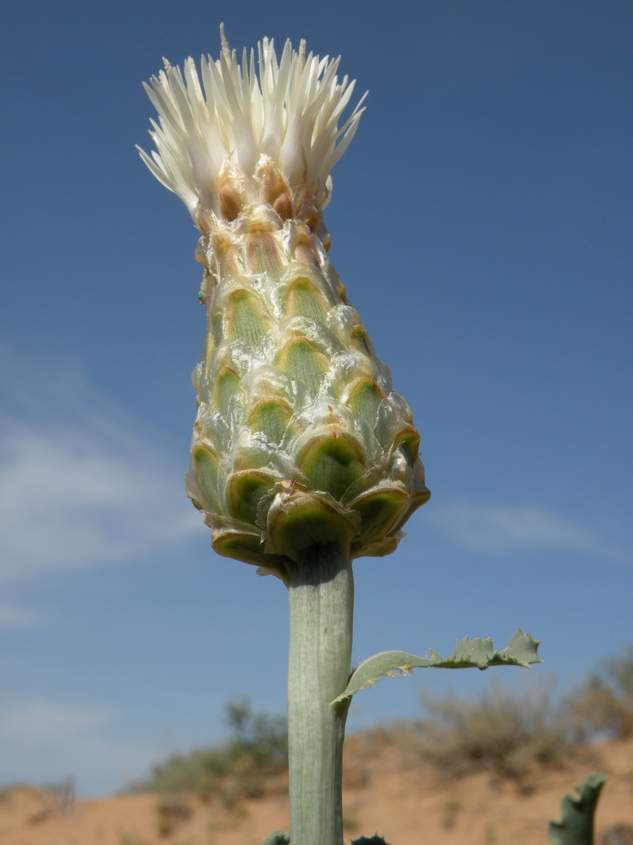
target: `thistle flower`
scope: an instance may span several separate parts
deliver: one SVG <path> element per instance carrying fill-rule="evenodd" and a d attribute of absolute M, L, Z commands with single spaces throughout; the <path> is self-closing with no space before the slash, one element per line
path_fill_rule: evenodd
<path fill-rule="evenodd" d="M 199 298 L 208 311 L 204 354 L 192 377 L 198 403 L 186 490 L 210 527 L 215 551 L 277 573 L 288 587 L 290 611 L 288 709 L 291 840 L 299 845 L 342 845 L 342 751 L 347 703 L 337 703 L 350 675 L 353 608 L 352 556 L 385 554 L 396 548 L 404 522 L 429 496 L 418 455 L 419 439 L 407 404 L 393 389 L 389 372 L 376 356 L 370 340 L 327 255 L 330 243 L 322 215 L 332 191 L 330 171 L 352 141 L 362 114 L 363 97 L 344 119 L 356 83 L 338 75 L 340 59 L 321 58 L 287 41 L 278 60 L 272 40 L 264 39 L 239 62 L 222 32 L 220 58 L 202 57 L 199 70 L 190 58 L 181 70 L 168 64 L 144 86 L 159 115 L 150 132 L 156 150 L 139 154 L 158 180 L 183 200 L 201 234 L 196 255 L 204 270 Z"/>
<path fill-rule="evenodd" d="M 328 257 L 330 239 L 323 222 L 323 211 L 332 193 L 331 171 L 353 139 L 363 112 L 364 95 L 344 120 L 343 114 L 351 101 L 356 83 L 338 75 L 340 60 L 308 53 L 303 40 L 296 51 L 287 40 L 278 59 L 272 39 L 263 38 L 256 51 L 242 52 L 241 64 L 222 33 L 220 58 L 202 57 L 198 70 L 190 57 L 182 70 L 164 61 L 164 68 L 144 86 L 159 116 L 150 133 L 156 150 L 139 154 L 155 177 L 183 200 L 201 234 L 195 256 L 204 268 L 200 297 L 207 310 L 208 325 L 203 357 L 192 375 L 198 403 L 186 491 L 211 528 L 213 548 L 221 554 L 264 566 L 285 576 L 291 561 L 300 560 L 311 545 L 344 544 L 352 556 L 385 554 L 396 548 L 404 522 L 429 496 L 418 454 L 419 438 L 406 402 L 394 391 L 388 369 L 382 364 Z"/>

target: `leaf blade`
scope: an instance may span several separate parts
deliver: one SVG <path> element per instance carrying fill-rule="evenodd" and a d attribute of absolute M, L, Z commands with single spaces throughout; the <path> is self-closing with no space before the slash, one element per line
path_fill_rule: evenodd
<path fill-rule="evenodd" d="M 566 794 L 562 800 L 561 805 L 561 821 L 550 823 L 548 832 L 551 845 L 593 845 L 594 816 L 599 797 L 606 780 L 606 776 L 600 773 L 591 773 L 583 783 L 578 786 L 576 795 Z"/>
<path fill-rule="evenodd" d="M 365 660 L 352 672 L 345 690 L 330 703 L 334 705 L 373 685 L 379 678 L 409 674 L 414 668 L 477 668 L 483 671 L 489 667 L 502 665 L 526 668 L 535 663 L 541 662 L 536 653 L 540 642 L 518 628 L 507 646 L 501 650 L 495 651 L 492 639 L 488 637 L 465 637 L 457 643 L 452 653 L 446 659 L 431 649 L 425 657 L 402 651 L 390 651 L 380 652 Z"/>
<path fill-rule="evenodd" d="M 290 841 L 290 837 L 289 833 L 280 831 L 275 831 L 263 841 L 262 845 L 289 845 Z"/>

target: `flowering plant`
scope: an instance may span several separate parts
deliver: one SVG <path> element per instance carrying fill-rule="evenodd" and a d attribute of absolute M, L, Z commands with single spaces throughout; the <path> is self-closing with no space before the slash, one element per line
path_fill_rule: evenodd
<path fill-rule="evenodd" d="M 352 141 L 364 109 L 365 94 L 344 119 L 356 83 L 338 75 L 341 59 L 322 58 L 286 42 L 278 59 L 273 42 L 265 38 L 239 61 L 222 32 L 219 58 L 203 57 L 198 70 L 190 57 L 181 69 L 168 64 L 144 86 L 158 114 L 150 133 L 156 150 L 139 154 L 156 179 L 182 199 L 200 232 L 196 256 L 204 270 L 199 298 L 208 313 L 203 358 L 192 373 L 197 405 L 186 489 L 211 531 L 213 548 L 219 553 L 258 566 L 261 573 L 275 575 L 288 587 L 290 618 L 288 695 L 290 838 L 295 845 L 341 845 L 343 838 L 341 787 L 345 721 L 352 696 L 381 677 L 427 667 L 450 668 L 529 665 L 537 661 L 537 641 L 519 630 L 505 649 L 495 650 L 489 638 L 463 639 L 446 659 L 432 651 L 425 658 L 399 651 L 381 652 L 351 670 L 353 603 L 353 557 L 387 554 L 395 549 L 410 515 L 430 498 L 419 456 L 420 439 L 407 403 L 393 388 L 389 371 L 381 361 L 328 256 L 330 240 L 322 215 L 332 193 L 331 171 Z M 270 842 L 288 842 L 288 835 L 275 833 Z"/>

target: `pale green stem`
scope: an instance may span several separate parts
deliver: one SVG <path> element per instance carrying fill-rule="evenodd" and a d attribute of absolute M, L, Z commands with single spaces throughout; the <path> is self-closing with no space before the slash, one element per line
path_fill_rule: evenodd
<path fill-rule="evenodd" d="M 333 707 L 330 703 L 346 686 L 350 672 L 353 619 L 353 576 L 349 552 L 330 548 L 308 555 L 289 575 L 290 636 L 288 692 L 289 778 L 291 830 L 290 834 L 292 845 L 343 845 L 342 795 L 342 755 L 347 705 Z"/>

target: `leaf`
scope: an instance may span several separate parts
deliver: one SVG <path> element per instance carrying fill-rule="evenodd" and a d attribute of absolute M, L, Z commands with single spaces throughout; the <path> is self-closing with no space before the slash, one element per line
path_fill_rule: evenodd
<path fill-rule="evenodd" d="M 578 795 L 565 795 L 561 803 L 561 822 L 551 822 L 549 826 L 549 838 L 552 845 L 593 845 L 594 839 L 593 832 L 595 811 L 606 777 L 600 773 L 592 773 L 587 778 L 577 789 Z"/>
<path fill-rule="evenodd" d="M 331 702 L 333 705 L 351 697 L 357 692 L 370 686 L 383 677 L 390 677 L 409 673 L 415 668 L 476 668 L 484 670 L 491 666 L 502 665 L 528 667 L 532 664 L 541 662 L 537 655 L 539 642 L 530 635 L 518 629 L 507 646 L 499 651 L 495 651 L 491 637 L 475 638 L 466 637 L 458 642 L 452 654 L 447 658 L 442 657 L 436 652 L 430 649 L 427 656 L 421 657 L 402 651 L 387 651 L 378 653 L 362 662 L 352 673 L 344 691 Z"/>
<path fill-rule="evenodd" d="M 289 845 L 290 841 L 290 834 L 286 832 L 274 831 L 261 845 Z"/>

